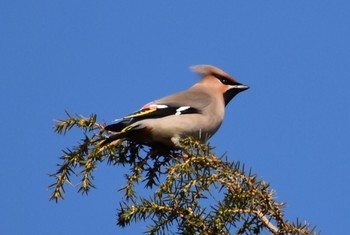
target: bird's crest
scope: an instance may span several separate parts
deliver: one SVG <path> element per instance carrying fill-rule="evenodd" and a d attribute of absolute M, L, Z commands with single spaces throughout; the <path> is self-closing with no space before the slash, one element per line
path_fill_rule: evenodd
<path fill-rule="evenodd" d="M 193 72 L 197 73 L 203 77 L 210 75 L 214 75 L 216 77 L 223 77 L 227 78 L 233 82 L 237 82 L 235 79 L 228 74 L 222 70 L 214 66 L 210 65 L 196 65 L 190 67 Z"/>

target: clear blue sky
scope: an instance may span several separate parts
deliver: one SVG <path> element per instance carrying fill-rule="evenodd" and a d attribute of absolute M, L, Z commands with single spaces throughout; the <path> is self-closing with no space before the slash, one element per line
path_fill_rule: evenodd
<path fill-rule="evenodd" d="M 110 121 L 140 108 L 144 103 L 191 86 L 198 78 L 188 70 L 189 66 L 203 63 L 216 65 L 252 88 L 240 94 L 227 108 L 224 124 L 211 142 L 219 155 L 227 152 L 229 160 L 241 160 L 276 190 L 278 201 L 287 203 L 286 214 L 288 219 L 294 220 L 298 217 L 318 227 L 322 234 L 345 234 L 350 223 L 349 209 L 350 149 L 350 71 L 350 2 L 325 0 L 293 1 L 289 0 L 251 1 L 137 1 L 29 1 L 1 0 L 0 5 L 0 70 L 1 140 L 0 177 L 1 181 L 0 208 L 1 234 L 45 234 L 49 235 L 72 234 L 141 234 L 144 223 L 123 230 L 114 225 L 115 215 L 121 194 L 117 191 L 123 184 L 122 173 L 125 169 L 102 165 L 96 172 L 96 189 L 87 196 L 82 196 L 73 188 L 67 188 L 66 199 L 57 204 L 48 201 L 50 192 L 46 187 L 54 181 L 47 174 L 55 171 L 62 149 L 74 145 L 82 134 L 77 130 L 63 137 L 52 133 L 53 119 L 65 117 L 64 110 L 84 115 L 96 113 L 101 120 Z"/>

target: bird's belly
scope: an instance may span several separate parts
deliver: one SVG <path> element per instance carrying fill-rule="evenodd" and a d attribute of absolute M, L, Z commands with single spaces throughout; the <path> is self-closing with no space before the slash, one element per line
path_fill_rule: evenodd
<path fill-rule="evenodd" d="M 210 125 L 208 125 L 208 120 L 206 120 L 200 115 L 197 116 L 193 115 L 189 117 L 184 118 L 180 116 L 171 116 L 158 119 L 151 119 L 147 120 L 147 126 L 150 126 L 152 130 L 149 138 L 149 142 L 160 143 L 167 146 L 171 146 L 178 145 L 179 141 L 187 137 L 193 137 L 204 142 L 205 142 L 217 131 L 221 124 L 222 121 L 210 120 Z"/>

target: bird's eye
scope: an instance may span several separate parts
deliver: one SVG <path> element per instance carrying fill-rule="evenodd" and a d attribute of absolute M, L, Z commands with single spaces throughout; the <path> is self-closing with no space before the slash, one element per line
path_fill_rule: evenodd
<path fill-rule="evenodd" d="M 228 83 L 230 82 L 226 79 L 225 78 L 221 79 L 221 82 L 226 85 L 230 84 Z"/>
<path fill-rule="evenodd" d="M 214 76 L 219 79 L 221 83 L 226 85 L 230 85 L 231 83 L 228 79 L 220 75 L 215 74 Z"/>

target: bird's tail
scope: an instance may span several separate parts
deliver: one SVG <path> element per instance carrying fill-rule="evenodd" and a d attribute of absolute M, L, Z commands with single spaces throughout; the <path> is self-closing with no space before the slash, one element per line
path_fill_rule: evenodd
<path fill-rule="evenodd" d="M 118 133 L 113 135 L 112 135 L 103 141 L 100 145 L 101 147 L 102 145 L 102 147 L 107 145 L 117 140 L 121 140 L 126 137 L 126 134 L 124 133 Z"/>
<path fill-rule="evenodd" d="M 112 135 L 101 143 L 101 146 L 106 146 L 106 145 L 111 143 L 117 140 L 122 140 L 129 137 L 134 133 L 140 130 L 145 128 L 145 126 L 141 124 L 136 124 L 138 125 L 130 125 L 125 127 L 125 128 L 118 132 L 113 135 Z"/>

